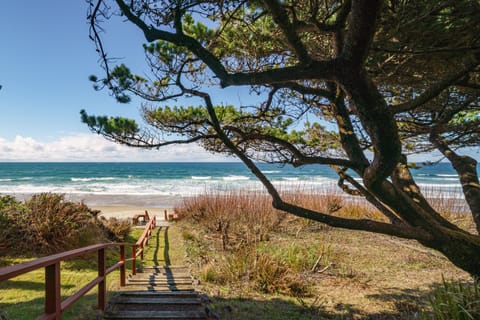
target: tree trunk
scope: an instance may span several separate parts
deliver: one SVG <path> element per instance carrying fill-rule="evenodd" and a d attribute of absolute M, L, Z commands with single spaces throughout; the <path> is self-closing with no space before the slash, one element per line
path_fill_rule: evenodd
<path fill-rule="evenodd" d="M 476 226 L 477 231 L 480 235 L 480 186 L 477 171 L 477 161 L 471 157 L 459 155 L 450 148 L 448 146 L 438 135 L 432 133 L 430 136 L 430 140 L 441 153 L 451 162 L 459 177 L 464 195 L 473 217 Z"/>
<path fill-rule="evenodd" d="M 452 224 L 436 213 L 430 206 L 424 207 L 423 205 L 426 201 L 422 198 L 416 199 L 422 195 L 417 193 L 417 197 L 411 197 L 409 194 L 397 189 L 397 187 L 386 180 L 381 189 L 376 193 L 377 197 L 385 203 L 396 213 L 408 223 L 410 227 L 417 229 L 415 239 L 425 246 L 439 251 L 445 255 L 448 259 L 458 267 L 468 272 L 475 277 L 480 277 L 480 243 L 480 237 L 469 233 Z"/>
<path fill-rule="evenodd" d="M 426 246 L 437 250 L 444 254 L 453 264 L 469 273 L 476 278 L 480 278 L 480 253 L 480 237 L 473 235 L 444 228 L 439 228 L 439 229 L 434 240 L 426 242 L 420 241 L 419 242 Z"/>

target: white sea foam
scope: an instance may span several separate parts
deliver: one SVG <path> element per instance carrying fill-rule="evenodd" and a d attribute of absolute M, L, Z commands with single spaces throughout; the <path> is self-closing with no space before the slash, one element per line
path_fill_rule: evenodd
<path fill-rule="evenodd" d="M 283 180 L 290 181 L 298 181 L 300 180 L 299 177 L 282 177 Z"/>
<path fill-rule="evenodd" d="M 270 174 L 277 173 L 281 173 L 281 171 L 277 170 L 266 170 L 262 172 L 265 174 Z"/>
<path fill-rule="evenodd" d="M 228 181 L 247 180 L 251 179 L 250 178 L 246 176 L 236 175 L 231 175 L 229 176 L 223 177 L 223 180 Z"/>
<path fill-rule="evenodd" d="M 459 181 L 459 178 L 457 177 L 450 177 L 444 176 L 446 177 L 428 177 L 428 179 L 421 177 L 418 178 L 418 180 L 422 180 L 437 181 Z"/>
<path fill-rule="evenodd" d="M 194 180 L 211 180 L 212 177 L 210 176 L 192 176 L 191 179 Z"/>
<path fill-rule="evenodd" d="M 434 183 L 436 184 L 428 183 L 419 183 L 417 184 L 421 187 L 434 189 L 437 188 L 444 189 L 442 188 L 457 189 L 461 189 L 461 185 L 458 183 L 459 184 L 449 183 L 442 184 Z"/>
<path fill-rule="evenodd" d="M 4 183 L 0 183 L 0 193 L 7 194 L 28 194 L 48 192 L 71 194 L 115 195 L 136 196 L 162 196 L 185 197 L 197 195 L 210 191 L 222 192 L 220 191 L 242 190 L 253 191 L 264 190 L 263 186 L 257 179 L 242 175 L 231 175 L 220 178 L 199 175 L 197 176 L 189 176 L 182 179 L 157 179 L 123 178 L 102 177 L 94 178 L 71 178 L 67 181 L 61 182 L 56 181 L 51 183 L 34 179 L 30 181 L 21 182 L 16 179 L 13 185 L 4 178 Z M 282 191 L 307 191 L 330 190 L 335 188 L 336 179 L 318 176 L 279 177 L 271 182 Z M 418 183 L 423 190 L 431 189 L 447 193 L 449 197 L 457 197 L 456 193 L 461 193 L 460 183 L 450 183 L 446 178 L 444 183 L 427 183 Z"/>

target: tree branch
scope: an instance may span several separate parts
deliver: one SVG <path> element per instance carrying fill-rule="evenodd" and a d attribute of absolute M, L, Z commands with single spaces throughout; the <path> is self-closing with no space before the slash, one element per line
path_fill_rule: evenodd
<path fill-rule="evenodd" d="M 367 219 L 351 219 L 332 216 L 327 214 L 300 207 L 284 202 L 275 187 L 254 163 L 244 153 L 240 151 L 226 135 L 221 127 L 209 95 L 200 91 L 191 90 L 191 93 L 203 98 L 212 121 L 214 128 L 222 142 L 243 162 L 260 181 L 265 187 L 272 198 L 272 205 L 277 209 L 305 218 L 324 223 L 331 226 L 350 229 L 374 232 L 423 241 L 429 241 L 432 239 L 430 235 L 426 233 L 421 229 L 404 225 L 396 225 L 374 221 Z"/>
<path fill-rule="evenodd" d="M 348 22 L 348 27 L 341 55 L 343 59 L 349 64 L 351 68 L 358 69 L 362 66 L 367 56 L 368 51 L 374 35 L 377 17 L 379 13 L 382 2 L 381 0 L 352 0 L 350 15 Z"/>
<path fill-rule="evenodd" d="M 202 46 L 198 41 L 193 38 L 183 34 L 173 33 L 157 29 L 147 25 L 142 19 L 133 13 L 123 0 L 116 0 L 117 4 L 124 15 L 133 23 L 143 31 L 146 39 L 150 42 L 157 40 L 164 40 L 175 44 L 179 46 L 184 46 L 188 48 L 204 62 L 205 62 L 216 75 L 222 79 L 227 76 L 227 72 L 219 60 L 209 51 Z"/>
<path fill-rule="evenodd" d="M 366 200 L 372 204 L 388 219 L 389 219 L 390 223 L 399 225 L 403 224 L 406 225 L 404 221 L 403 221 L 389 208 L 380 202 L 375 196 L 349 175 L 346 174 L 345 171 L 335 166 L 331 166 L 339 175 L 341 179 L 346 180 L 357 189 L 360 194 L 364 196 Z"/>
<path fill-rule="evenodd" d="M 318 212 L 291 204 L 282 201 L 276 205 L 274 201 L 274 207 L 277 209 L 282 210 L 300 217 L 324 223 L 330 226 L 348 229 L 373 232 L 400 237 L 408 239 L 414 239 L 422 241 L 429 241 L 433 238 L 420 228 L 411 227 L 404 224 L 395 225 L 387 223 L 379 222 L 368 219 L 352 219 L 337 217 Z"/>
<path fill-rule="evenodd" d="M 288 150 L 297 160 L 292 160 L 292 164 L 297 167 L 300 166 L 310 164 L 336 165 L 351 168 L 358 168 L 361 164 L 346 159 L 326 157 L 314 156 L 306 156 L 297 148 L 291 143 L 283 139 L 278 138 L 273 136 L 259 133 L 246 133 L 235 127 L 227 126 L 223 129 L 225 129 L 236 132 L 242 136 L 244 140 L 261 140 L 269 142 L 280 145 Z"/>
<path fill-rule="evenodd" d="M 308 65 L 301 65 L 269 70 L 261 72 L 247 73 L 240 72 L 238 73 L 228 74 L 226 70 L 218 58 L 205 48 L 195 39 L 187 35 L 174 33 L 156 29 L 148 25 L 139 17 L 133 13 L 123 0 L 116 0 L 116 1 L 122 12 L 131 22 L 141 29 L 148 41 L 163 40 L 170 42 L 176 45 L 186 47 L 207 65 L 220 80 L 221 87 L 227 87 L 233 85 L 248 85 L 271 84 L 288 81 L 310 79 L 324 79 L 335 80 L 336 76 L 336 60 L 320 61 L 315 61 Z"/>
<path fill-rule="evenodd" d="M 295 29 L 291 23 L 287 13 L 280 3 L 276 0 L 263 0 L 264 4 L 269 8 L 272 17 L 277 24 L 283 32 L 288 42 L 293 49 L 296 53 L 300 62 L 303 64 L 308 65 L 311 61 L 310 57 L 307 50 L 295 30 Z"/>
<path fill-rule="evenodd" d="M 444 90 L 450 86 L 455 84 L 459 80 L 466 76 L 469 72 L 479 65 L 479 61 L 476 59 L 471 59 L 468 61 L 460 68 L 455 72 L 449 75 L 443 79 L 437 82 L 432 85 L 416 98 L 408 102 L 393 106 L 393 112 L 397 114 L 404 112 L 413 111 L 417 108 L 423 105 L 431 100 L 435 98 Z"/>

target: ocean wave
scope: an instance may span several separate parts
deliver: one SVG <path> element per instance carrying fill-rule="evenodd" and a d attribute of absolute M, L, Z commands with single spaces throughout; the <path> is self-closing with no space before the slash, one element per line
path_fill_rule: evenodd
<path fill-rule="evenodd" d="M 439 181 L 453 181 L 451 182 L 457 181 L 458 183 L 459 179 L 458 177 L 452 178 L 454 177 L 427 177 L 429 178 L 422 177 L 418 177 L 418 180 L 426 181 L 425 180 L 434 182 Z"/>
<path fill-rule="evenodd" d="M 290 181 L 298 181 L 301 179 L 298 177 L 282 177 L 283 180 Z"/>
<path fill-rule="evenodd" d="M 117 179 L 113 177 L 92 177 L 90 178 L 71 178 L 70 180 L 73 182 L 81 182 L 98 181 L 109 181 Z"/>
<path fill-rule="evenodd" d="M 440 177 L 458 177 L 458 175 L 456 174 L 452 174 L 430 173 L 418 173 L 420 174 L 416 174 L 416 176 L 421 177 L 427 177 L 431 178 Z"/>
<path fill-rule="evenodd" d="M 0 178 L 0 182 L 5 182 L 22 181 L 28 181 L 34 179 L 31 177 L 21 177 L 17 178 Z"/>
<path fill-rule="evenodd" d="M 192 176 L 191 179 L 194 180 L 210 180 L 211 178 L 211 176 Z"/>
<path fill-rule="evenodd" d="M 281 171 L 277 170 L 267 170 L 263 171 L 264 174 L 268 174 L 281 173 Z"/>
<path fill-rule="evenodd" d="M 238 175 L 231 175 L 229 176 L 223 177 L 223 180 L 226 181 L 231 181 L 246 180 L 250 180 L 250 177 Z"/>
<path fill-rule="evenodd" d="M 418 184 L 420 187 L 433 189 L 435 190 L 436 188 L 441 189 L 446 189 L 457 190 L 461 192 L 461 185 L 458 183 L 448 183 L 444 184 L 434 183 L 418 183 Z"/>

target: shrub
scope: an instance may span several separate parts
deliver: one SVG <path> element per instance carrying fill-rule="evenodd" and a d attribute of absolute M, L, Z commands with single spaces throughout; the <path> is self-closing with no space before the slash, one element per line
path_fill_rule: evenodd
<path fill-rule="evenodd" d="M 130 231 L 129 223 L 115 220 L 96 219 L 94 212 L 84 203 L 66 201 L 63 194 L 42 193 L 31 196 L 31 199 L 22 203 L 9 196 L 0 197 L 0 227 L 2 231 L 0 235 L 0 255 L 38 255 L 51 254 L 107 240 L 122 241 Z"/>
<path fill-rule="evenodd" d="M 101 217 L 100 219 L 96 220 L 98 225 L 103 231 L 105 235 L 109 240 L 113 241 L 117 241 L 121 242 L 125 240 L 130 233 L 131 229 L 131 223 L 126 220 L 117 219 L 112 217 L 108 219 Z"/>

